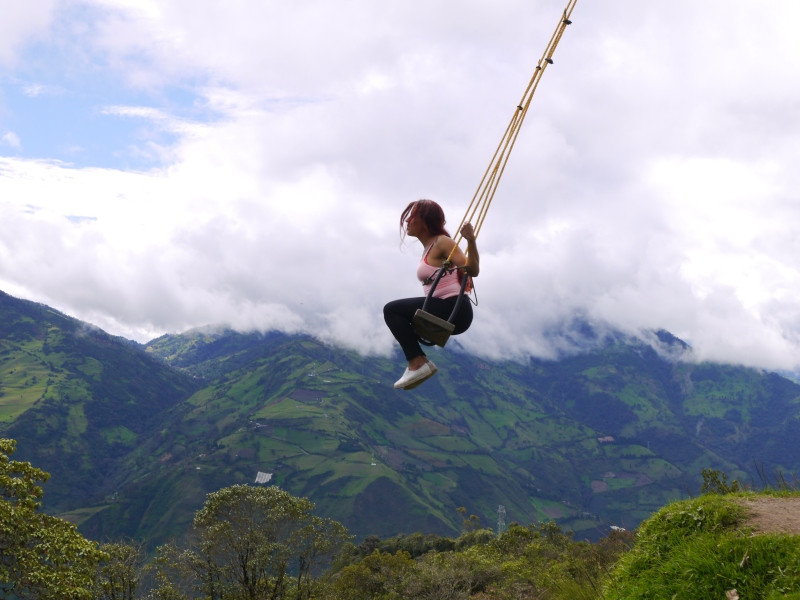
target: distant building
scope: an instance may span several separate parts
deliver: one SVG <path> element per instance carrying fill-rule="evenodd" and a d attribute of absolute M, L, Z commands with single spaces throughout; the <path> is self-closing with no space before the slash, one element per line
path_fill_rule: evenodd
<path fill-rule="evenodd" d="M 273 474 L 271 473 L 265 473 L 259 471 L 256 476 L 255 483 L 260 484 L 268 483 L 271 479 Z"/>

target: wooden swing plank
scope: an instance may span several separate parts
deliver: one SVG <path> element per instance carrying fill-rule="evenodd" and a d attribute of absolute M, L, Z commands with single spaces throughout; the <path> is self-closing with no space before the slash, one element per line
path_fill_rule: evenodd
<path fill-rule="evenodd" d="M 431 342 L 443 348 L 455 328 L 454 324 L 422 310 L 418 308 L 412 320 L 412 324 L 417 335 L 424 340 Z"/>

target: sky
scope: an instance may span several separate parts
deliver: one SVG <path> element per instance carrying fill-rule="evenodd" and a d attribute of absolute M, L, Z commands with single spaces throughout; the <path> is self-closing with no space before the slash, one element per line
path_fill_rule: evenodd
<path fill-rule="evenodd" d="M 399 214 L 411 200 L 430 197 L 443 205 L 451 230 L 459 223 L 566 5 L 563 0 L 444 1 L 398 0 L 284 0 L 0 0 L 0 291 L 48 305 L 114 334 L 141 342 L 206 325 L 303 333 L 365 354 L 392 355 L 397 346 L 382 321 L 382 306 L 390 299 L 421 295 L 414 271 L 422 249 L 417 240 L 399 238 Z M 637 335 L 663 328 L 691 344 L 696 358 L 785 371 L 800 369 L 800 135 L 800 2 L 777 0 L 767 6 L 750 0 L 580 0 L 538 89 L 478 239 L 481 261 L 474 326 L 449 345 L 491 359 L 551 358 L 564 349 L 563 328 L 577 316 Z"/>

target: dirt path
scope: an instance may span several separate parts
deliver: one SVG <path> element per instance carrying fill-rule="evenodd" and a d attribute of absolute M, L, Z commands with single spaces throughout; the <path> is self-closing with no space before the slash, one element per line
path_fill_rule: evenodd
<path fill-rule="evenodd" d="M 742 504 L 752 513 L 746 524 L 752 527 L 756 533 L 784 533 L 800 535 L 800 497 L 774 497 L 762 496 L 751 499 L 743 499 Z"/>

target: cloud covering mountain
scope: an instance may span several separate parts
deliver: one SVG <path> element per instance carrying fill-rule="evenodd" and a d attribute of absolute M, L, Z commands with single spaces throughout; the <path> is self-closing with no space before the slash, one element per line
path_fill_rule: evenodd
<path fill-rule="evenodd" d="M 444 205 L 452 228 L 458 223 L 565 4 L 551 0 L 474 3 L 369 2 L 325 3 L 92 0 L 80 2 L 53 1 L 6 5 L 0 32 L 0 290 L 49 304 L 114 333 L 142 341 L 207 323 L 308 333 L 369 353 L 389 353 L 395 344 L 382 322 L 381 307 L 388 299 L 419 294 L 413 274 L 420 248 L 398 238 L 398 214 L 410 200 L 429 196 Z M 556 350 L 547 332 L 576 313 L 630 331 L 663 327 L 691 343 L 699 357 L 788 370 L 800 366 L 800 274 L 798 270 L 797 135 L 798 91 L 800 5 L 784 0 L 765 7 L 745 0 L 655 3 L 613 0 L 601 3 L 579 1 L 552 65 L 545 74 L 479 240 L 482 261 L 476 324 L 457 341 L 468 350 L 494 357 L 549 356 Z"/>

